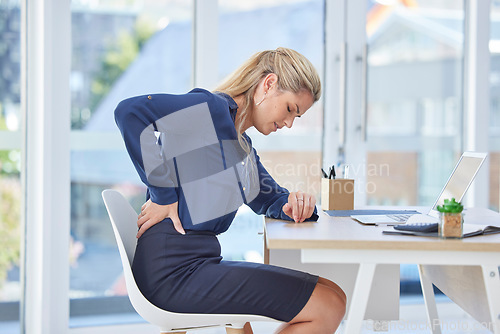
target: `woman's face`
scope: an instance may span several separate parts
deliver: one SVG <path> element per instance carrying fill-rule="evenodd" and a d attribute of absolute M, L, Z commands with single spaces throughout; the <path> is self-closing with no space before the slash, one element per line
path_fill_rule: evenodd
<path fill-rule="evenodd" d="M 258 105 L 253 106 L 252 119 L 252 125 L 262 134 L 267 135 L 280 129 L 285 126 L 291 128 L 296 117 L 300 117 L 311 107 L 314 102 L 312 94 L 306 90 L 302 90 L 298 93 L 294 93 L 287 91 L 280 91 L 277 87 L 277 82 L 271 79 L 270 82 L 267 82 L 267 76 L 259 86 L 254 99 Z"/>

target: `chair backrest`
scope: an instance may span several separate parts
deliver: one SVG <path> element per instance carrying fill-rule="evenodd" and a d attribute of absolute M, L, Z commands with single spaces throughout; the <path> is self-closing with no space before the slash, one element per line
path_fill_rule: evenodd
<path fill-rule="evenodd" d="M 137 225 L 137 221 L 138 215 L 126 199 L 116 190 L 107 189 L 102 192 L 102 196 L 108 212 L 113 228 L 119 249 L 122 243 L 130 266 L 131 266 L 133 259 L 137 242 L 137 238 L 136 237 L 138 228 Z"/>
<path fill-rule="evenodd" d="M 165 317 L 165 311 L 161 310 L 149 302 L 141 293 L 135 281 L 131 267 L 137 243 L 137 214 L 126 199 L 116 190 L 107 189 L 102 192 L 102 196 L 110 218 L 120 255 L 129 298 L 131 303 L 136 311 L 140 315 L 147 321 L 154 324 L 161 325 L 163 317 L 167 322 L 169 319 Z"/>

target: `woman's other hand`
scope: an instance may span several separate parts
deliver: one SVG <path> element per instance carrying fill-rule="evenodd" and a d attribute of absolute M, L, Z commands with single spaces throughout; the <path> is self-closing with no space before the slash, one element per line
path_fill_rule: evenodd
<path fill-rule="evenodd" d="M 170 218 L 172 220 L 174 227 L 176 231 L 182 234 L 186 234 L 185 233 L 178 215 L 178 202 L 166 205 L 160 205 L 148 200 L 141 208 L 141 213 L 139 214 L 137 223 L 139 230 L 137 234 L 137 239 L 148 229 L 152 226 L 160 222 L 166 218 Z"/>
<path fill-rule="evenodd" d="M 302 222 L 306 219 L 312 216 L 314 212 L 316 201 L 315 197 L 313 195 L 299 191 L 290 193 L 288 197 L 288 201 L 283 207 L 283 212 L 291 218 L 296 222 Z"/>

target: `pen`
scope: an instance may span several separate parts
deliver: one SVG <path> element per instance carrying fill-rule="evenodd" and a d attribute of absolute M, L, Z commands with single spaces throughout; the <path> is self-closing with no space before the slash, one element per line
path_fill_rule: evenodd
<path fill-rule="evenodd" d="M 328 176 L 324 170 L 323 169 L 322 167 L 321 170 L 321 171 L 324 178 L 328 178 Z"/>
<path fill-rule="evenodd" d="M 335 170 L 335 168 L 333 164 L 332 167 L 330 167 L 329 179 L 335 179 L 336 175 Z"/>
<path fill-rule="evenodd" d="M 344 178 L 347 179 L 348 179 L 349 169 L 349 165 L 345 165 L 344 170 Z"/>

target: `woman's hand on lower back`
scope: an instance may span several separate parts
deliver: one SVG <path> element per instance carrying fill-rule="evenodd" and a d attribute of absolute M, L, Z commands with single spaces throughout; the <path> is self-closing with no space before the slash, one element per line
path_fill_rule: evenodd
<path fill-rule="evenodd" d="M 137 223 L 139 230 L 137 234 L 137 239 L 148 229 L 152 226 L 160 222 L 166 218 L 170 218 L 172 220 L 174 227 L 179 233 L 184 234 L 185 233 L 178 215 L 178 202 L 166 205 L 160 205 L 149 200 L 145 203 L 144 203 L 141 209 L 141 213 L 139 214 Z"/>

